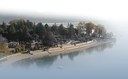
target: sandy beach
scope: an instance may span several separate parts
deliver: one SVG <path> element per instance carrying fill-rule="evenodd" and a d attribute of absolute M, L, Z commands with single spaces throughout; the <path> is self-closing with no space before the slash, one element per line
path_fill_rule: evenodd
<path fill-rule="evenodd" d="M 80 43 L 75 45 L 67 44 L 62 46 L 64 47 L 60 48 L 60 47 L 51 48 L 47 51 L 40 50 L 32 51 L 31 50 L 32 55 L 30 54 L 25 54 L 19 53 L 12 55 L 4 57 L 0 59 L 0 64 L 4 65 L 8 65 L 13 63 L 17 61 L 19 61 L 23 59 L 32 58 L 37 58 L 46 56 L 50 56 L 62 54 L 71 53 L 71 52 L 83 50 L 89 48 L 94 47 L 98 45 L 100 45 L 106 43 L 110 43 L 108 41 L 106 42 L 99 42 L 101 43 L 97 42 L 85 43 Z"/>

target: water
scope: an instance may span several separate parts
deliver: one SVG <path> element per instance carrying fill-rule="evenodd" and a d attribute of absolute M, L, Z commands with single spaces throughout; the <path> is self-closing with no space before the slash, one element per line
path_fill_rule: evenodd
<path fill-rule="evenodd" d="M 40 58 L 36 59 L 26 59 L 15 63 L 10 66 L 6 66 L 0 65 L 0 79 L 128 79 L 128 64 L 127 59 L 128 61 L 127 45 L 128 36 L 127 38 L 127 32 L 125 29 L 122 31 L 118 31 L 117 35 L 117 39 L 116 42 L 105 44 L 95 47 L 91 48 L 81 51 L 63 55 L 59 55 L 51 57 Z"/>

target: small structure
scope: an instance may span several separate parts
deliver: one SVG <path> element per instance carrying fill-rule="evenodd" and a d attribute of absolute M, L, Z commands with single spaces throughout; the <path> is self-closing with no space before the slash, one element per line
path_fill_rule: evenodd
<path fill-rule="evenodd" d="M 11 48 L 15 48 L 18 44 L 19 46 L 19 42 L 12 41 L 8 43 L 8 47 Z"/>
<path fill-rule="evenodd" d="M 37 41 L 33 40 L 30 44 L 31 44 L 31 50 L 39 50 L 41 47 L 42 42 L 41 41 Z"/>

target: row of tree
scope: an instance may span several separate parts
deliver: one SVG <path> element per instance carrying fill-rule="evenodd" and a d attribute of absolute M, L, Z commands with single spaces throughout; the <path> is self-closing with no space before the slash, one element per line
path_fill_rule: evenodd
<path fill-rule="evenodd" d="M 67 41 L 68 40 L 73 40 L 86 41 L 90 39 L 104 37 L 106 33 L 106 29 L 102 26 L 100 25 L 96 25 L 90 22 L 88 23 L 81 22 L 76 26 L 74 26 L 74 25 L 70 23 L 66 26 L 62 25 L 64 24 L 57 25 L 56 23 L 50 26 L 51 25 L 45 24 L 43 25 L 41 22 L 37 23 L 38 24 L 28 21 L 30 20 L 25 20 L 19 19 L 21 20 L 13 20 L 7 23 L 3 22 L 0 26 L 0 34 L 3 34 L 1 35 L 8 39 L 8 41 L 17 41 L 21 43 L 24 43 L 29 42 L 29 43 L 33 40 L 37 41 L 41 41 L 43 45 L 47 46 L 51 46 L 59 43 L 63 43 Z"/>

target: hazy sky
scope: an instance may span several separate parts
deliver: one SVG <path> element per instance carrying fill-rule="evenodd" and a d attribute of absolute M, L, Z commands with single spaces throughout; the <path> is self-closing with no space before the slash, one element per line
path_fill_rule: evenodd
<path fill-rule="evenodd" d="M 45 22 L 45 20 L 51 22 L 57 21 L 59 22 L 68 21 L 68 22 L 70 21 L 70 17 L 79 17 L 84 18 L 91 21 L 93 20 L 97 20 L 97 19 L 101 21 L 102 22 L 98 22 L 108 27 L 113 28 L 127 27 L 128 23 L 128 8 L 127 10 L 128 4 L 128 0 L 1 0 L 0 3 L 0 14 L 14 14 L 15 16 L 19 15 L 25 15 L 30 16 L 30 17 L 34 15 L 34 17 L 38 19 L 37 17 L 43 16 L 44 18 L 41 20 Z M 64 18 L 65 20 L 60 21 L 59 17 L 60 18 Z M 111 23 L 107 23 L 108 20 Z M 1 15 L 0 18 L 2 19 Z M 126 28 L 122 29 L 125 30 Z M 55 18 L 57 19 L 52 19 Z M 21 17 L 23 16 L 19 16 Z M 6 18 L 8 18 L 7 16 Z"/>
<path fill-rule="evenodd" d="M 0 12 L 5 14 L 12 13 L 29 15 L 33 15 L 40 16 L 41 14 L 48 15 L 65 16 L 77 16 L 90 17 L 95 19 L 96 18 L 108 20 L 124 20 L 128 19 L 128 13 L 127 9 L 128 5 L 126 4 L 128 4 L 127 0 L 1 0 L 0 3 Z"/>

